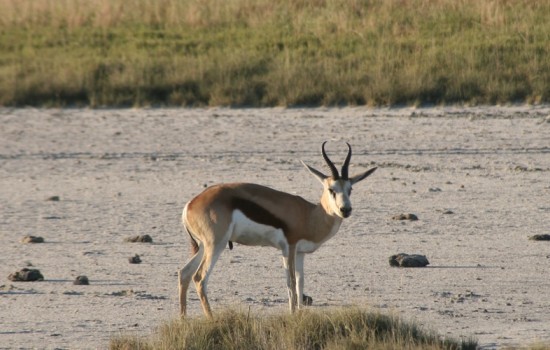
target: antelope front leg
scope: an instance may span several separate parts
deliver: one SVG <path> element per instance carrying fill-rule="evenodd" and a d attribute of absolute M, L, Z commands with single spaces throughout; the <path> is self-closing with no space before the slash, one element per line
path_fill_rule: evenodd
<path fill-rule="evenodd" d="M 306 298 L 303 291 L 304 289 L 304 260 L 305 254 L 298 252 L 296 254 L 296 263 L 295 261 L 296 267 L 296 285 L 297 303 L 298 310 L 302 307 L 304 303 L 304 298 Z"/>
<path fill-rule="evenodd" d="M 284 257 L 285 267 L 287 275 L 287 285 L 289 297 L 289 304 L 291 313 L 295 312 L 298 302 L 297 292 L 296 273 L 296 253 L 297 249 L 296 245 L 290 245 L 288 251 L 288 256 Z"/>
<path fill-rule="evenodd" d="M 303 253 L 297 252 L 296 257 L 296 284 L 297 304 L 298 310 L 304 305 L 312 305 L 312 298 L 304 294 L 304 262 L 305 254 Z M 290 306 L 291 294 L 291 279 L 290 275 L 288 257 L 283 257 L 283 265 L 285 269 L 285 273 L 287 277 L 287 286 L 289 301 Z"/>

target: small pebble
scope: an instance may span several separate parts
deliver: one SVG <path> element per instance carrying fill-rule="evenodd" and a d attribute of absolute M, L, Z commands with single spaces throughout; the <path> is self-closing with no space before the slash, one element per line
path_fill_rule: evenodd
<path fill-rule="evenodd" d="M 131 257 L 128 259 L 130 264 L 140 264 L 142 262 L 139 255 L 137 253 L 135 256 Z"/>

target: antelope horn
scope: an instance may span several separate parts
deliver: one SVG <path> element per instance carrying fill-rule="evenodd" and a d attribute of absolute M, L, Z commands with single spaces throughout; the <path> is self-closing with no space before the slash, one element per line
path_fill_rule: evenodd
<path fill-rule="evenodd" d="M 352 153 L 352 150 L 350 144 L 346 142 L 346 143 L 348 147 L 348 153 L 341 170 L 342 179 L 347 180 L 349 179 L 348 174 L 348 170 L 351 157 Z"/>
<path fill-rule="evenodd" d="M 340 178 L 339 174 L 337 169 L 333 163 L 328 157 L 325 151 L 325 145 L 327 142 L 326 140 L 322 145 L 322 154 L 325 161 L 329 167 L 331 171 L 332 175 L 333 178 L 336 179 Z"/>

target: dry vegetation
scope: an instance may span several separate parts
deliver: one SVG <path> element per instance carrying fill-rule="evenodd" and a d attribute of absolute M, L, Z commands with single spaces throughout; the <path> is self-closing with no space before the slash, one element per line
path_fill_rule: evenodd
<path fill-rule="evenodd" d="M 527 102 L 550 102 L 550 20 L 550 3 L 533 1 L 423 0 L 419 1 L 277 0 L 132 0 L 0 0 L 0 105 L 192 105 L 236 105 L 245 106 L 367 104 L 372 105 L 467 102 L 472 103 Z"/>
<path fill-rule="evenodd" d="M 475 349 L 477 344 L 474 340 L 459 341 L 441 338 L 434 333 L 425 331 L 412 324 L 403 323 L 400 319 L 364 311 L 358 308 L 346 308 L 318 311 L 303 311 L 293 315 L 288 314 L 262 317 L 252 316 L 242 312 L 226 311 L 220 314 L 212 321 L 203 318 L 191 320 L 177 320 L 161 326 L 155 335 L 149 339 L 127 336 L 123 336 L 112 339 L 109 349 L 268 349 L 294 350 L 325 349 L 452 349 Z"/>

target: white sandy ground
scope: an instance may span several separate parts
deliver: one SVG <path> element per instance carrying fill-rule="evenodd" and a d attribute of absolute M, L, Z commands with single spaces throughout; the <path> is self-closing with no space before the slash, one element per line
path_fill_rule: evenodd
<path fill-rule="evenodd" d="M 352 174 L 377 165 L 378 171 L 353 189 L 354 214 L 344 222 L 338 235 L 306 259 L 306 294 L 313 296 L 315 309 L 354 304 L 404 317 L 446 336 L 476 338 L 484 348 L 550 342 L 550 243 L 527 240 L 533 234 L 550 234 L 550 106 L 544 106 L 408 109 L 331 108 L 327 109 L 65 109 L 0 109 L 0 348 L 107 348 L 110 337 L 121 334 L 149 334 L 162 322 L 178 316 L 176 272 L 189 257 L 188 238 L 179 225 L 182 205 L 209 184 L 234 181 L 256 182 L 293 193 L 317 203 L 321 191 L 320 184 L 302 168 L 300 159 L 326 172 L 319 150 L 323 140 L 329 140 L 328 153 L 338 164 L 344 159 L 347 140 L 353 145 Z M 214 311 L 231 306 L 256 313 L 287 312 L 285 280 L 279 253 L 271 248 L 236 247 L 223 253 L 210 279 L 209 292 Z M 402 269 L 389 267 L 388 257 L 399 252 L 425 254 L 432 264 L 424 269 Z M 10 282 L 7 275 L 30 264 L 45 275 L 44 282 Z M 123 238 L 139 234 L 151 234 L 154 244 L 124 244 Z M 193 287 L 189 300 L 191 317 L 203 317 Z M 43 236 L 47 244 L 24 245 L 18 241 L 27 234 Z M 394 221 L 392 215 L 414 212 L 420 219 L 415 222 Z M 71 283 L 77 275 L 88 275 L 91 286 L 76 286 Z M 126 259 L 139 253 L 144 263 L 132 266 Z M 52 195 L 60 196 L 59 202 L 45 200 Z"/>

